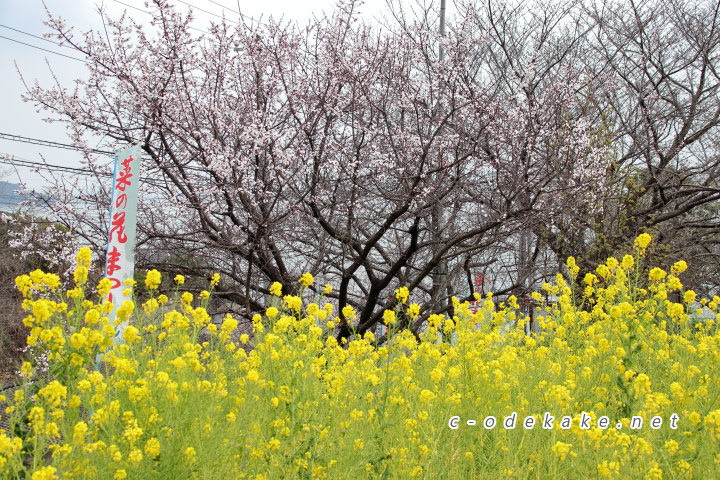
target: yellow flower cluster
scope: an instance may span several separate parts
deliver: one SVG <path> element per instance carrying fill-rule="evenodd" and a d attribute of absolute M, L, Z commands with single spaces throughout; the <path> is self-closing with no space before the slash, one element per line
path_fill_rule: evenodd
<path fill-rule="evenodd" d="M 88 278 L 89 269 L 91 265 L 92 255 L 92 251 L 87 247 L 80 248 L 76 257 L 76 265 L 74 273 L 74 280 L 76 284 L 81 285 L 87 282 Z"/>
<path fill-rule="evenodd" d="M 146 287 L 150 290 L 154 290 L 158 288 L 161 282 L 161 273 L 154 269 L 147 272 L 144 283 Z"/>
<path fill-rule="evenodd" d="M 309 273 L 304 273 L 300 278 L 298 281 L 300 283 L 306 288 L 310 286 L 314 281 L 314 277 Z"/>
<path fill-rule="evenodd" d="M 474 314 L 469 305 L 453 299 L 453 318 L 432 314 L 416 333 L 394 327 L 380 346 L 371 331 L 342 342 L 336 336 L 332 304 L 307 303 L 273 283 L 271 304 L 253 319 L 253 335 L 240 331 L 242 322 L 228 314 L 217 328 L 188 292 L 135 309 L 132 302 L 120 307 L 129 323 L 123 334 L 124 342 L 113 344 L 115 330 L 106 319 L 113 305 L 86 297 L 68 307 L 52 278 L 36 273 L 20 280 L 32 343 L 49 351 L 49 376 L 19 389 L 1 413 L 12 429 L 0 432 L 0 478 L 185 478 L 190 471 L 197 478 L 464 478 L 714 478 L 719 472 L 720 409 L 714 399 L 720 397 L 720 334 L 717 327 L 719 298 L 697 300 L 695 292 L 681 290 L 682 303 L 669 301 L 666 294 L 676 287 L 683 265 L 639 276 L 643 254 L 651 239 L 640 236 L 634 256 L 612 259 L 575 282 L 577 264 L 568 261 L 569 277 L 559 276 L 543 290 L 558 301 L 547 304 L 538 292 L 532 321 L 540 327 L 537 333 L 526 335 L 527 316 L 513 297 L 501 301 L 488 295 Z M 399 287 L 395 309 L 383 311 L 383 321 L 391 325 L 420 317 L 420 306 L 409 302 L 409 292 Z M 353 308 L 345 305 L 341 314 L 349 321 L 357 317 Z M 159 284 L 159 276 L 145 286 L 153 292 Z M 556 419 L 544 429 L 545 412 Z M 447 424 L 455 415 L 460 419 L 455 429 Z M 29 364 L 22 369 L 29 376 L 36 366 Z M 607 417 L 609 426 L 601 427 L 598 419 Z"/>
<path fill-rule="evenodd" d="M 271 295 L 277 296 L 278 297 L 282 296 L 282 284 L 279 282 L 273 282 L 269 290 Z"/>
<path fill-rule="evenodd" d="M 403 286 L 396 290 L 395 293 L 396 298 L 404 305 L 407 301 L 410 294 L 409 290 L 407 287 Z"/>
<path fill-rule="evenodd" d="M 23 275 L 16 278 L 15 283 L 24 298 L 30 298 L 34 292 L 54 292 L 61 284 L 60 278 L 56 275 L 42 272 L 41 270 L 36 270 L 27 275 Z"/>

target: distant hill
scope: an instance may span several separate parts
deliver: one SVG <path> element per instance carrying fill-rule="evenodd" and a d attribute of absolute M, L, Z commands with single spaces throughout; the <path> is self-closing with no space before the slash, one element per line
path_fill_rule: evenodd
<path fill-rule="evenodd" d="M 32 199 L 27 195 L 20 195 L 15 192 L 23 189 L 21 186 L 13 183 L 0 180 L 0 210 L 8 211 L 17 209 L 21 202 L 28 200 L 32 201 L 35 203 L 39 203 L 36 199 Z"/>
<path fill-rule="evenodd" d="M 21 186 L 16 184 L 4 181 L 0 181 L 0 205 L 17 205 L 25 199 L 25 197 L 21 195 L 15 193 L 16 190 L 20 190 L 23 188 Z"/>

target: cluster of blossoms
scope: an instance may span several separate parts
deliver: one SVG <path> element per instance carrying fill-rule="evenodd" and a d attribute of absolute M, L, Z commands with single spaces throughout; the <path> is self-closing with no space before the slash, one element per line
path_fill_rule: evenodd
<path fill-rule="evenodd" d="M 242 322 L 230 315 L 214 324 L 205 308 L 207 299 L 176 291 L 173 299 L 157 294 L 161 274 L 149 273 L 144 284 L 150 297 L 140 310 L 130 301 L 122 316 L 130 321 L 122 343 L 113 344 L 115 329 L 108 316 L 113 306 L 87 293 L 83 259 L 79 257 L 75 289 L 82 295 L 69 298 L 55 278 L 39 272 L 17 278 L 31 333 L 28 340 L 48 353 L 49 375 L 34 379 L 32 363 L 22 367 L 25 384 L 10 398 L 0 398 L 7 406 L 1 413 L 12 429 L 0 432 L 0 474 L 3 478 L 58 479 L 186 478 L 191 473 L 198 478 L 336 478 L 350 476 L 369 478 L 498 478 L 689 478 L 694 475 L 719 476 L 720 405 L 718 310 L 720 298 L 697 300 L 693 291 L 684 291 L 678 276 L 688 267 L 680 261 L 669 270 L 643 269 L 641 260 L 651 238 L 640 236 L 633 256 L 613 259 L 581 277 L 574 259 L 568 259 L 568 274 L 542 287 L 558 301 L 547 305 L 537 292 L 538 309 L 532 319 L 541 326 L 538 334 L 526 335 L 527 317 L 512 296 L 502 303 L 487 294 L 474 314 L 469 305 L 454 300 L 452 316 L 430 315 L 418 336 L 399 326 L 401 318 L 419 319 L 421 312 L 405 286 L 395 290 L 396 306 L 382 315 L 390 328 L 383 344 L 369 331 L 361 338 L 338 342 L 334 328 L 340 320 L 331 304 L 305 300 L 302 288 L 297 295 L 283 295 L 280 283 L 268 287 L 273 297 L 264 314 L 252 317 L 253 332 L 237 332 Z M 464 423 L 457 429 L 447 428 L 453 414 L 464 420 L 515 415 L 542 423 L 544 412 L 573 420 L 570 428 L 485 428 Z M 668 417 L 678 414 L 677 427 L 630 429 L 632 417 Z M 580 427 L 583 413 L 594 419 L 608 416 L 618 428 Z M 667 293 L 682 290 L 682 304 L 669 301 Z M 345 306 L 341 313 L 346 321 L 356 317 L 353 307 Z M 309 273 L 298 280 L 306 289 L 315 281 Z M 221 280 L 213 276 L 209 291 Z"/>

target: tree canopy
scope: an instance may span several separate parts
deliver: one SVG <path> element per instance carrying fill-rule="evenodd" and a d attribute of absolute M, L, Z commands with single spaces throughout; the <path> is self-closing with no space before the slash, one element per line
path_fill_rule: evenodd
<path fill-rule="evenodd" d="M 400 320 L 416 332 L 428 314 L 451 309 L 448 298 L 472 299 L 474 273 L 483 272 L 495 282 L 486 289 L 523 295 L 568 255 L 575 255 L 583 268 L 592 268 L 644 230 L 658 232 L 663 255 L 693 252 L 709 272 L 717 267 L 718 189 L 718 4 L 674 1 L 620 2 L 458 2 L 446 36 L 437 34 L 437 7 L 417 9 L 412 17 L 397 9 L 383 27 L 357 21 L 358 2 L 344 0 L 332 14 L 302 27 L 279 23 L 258 24 L 219 22 L 199 36 L 190 30 L 192 15 L 183 15 L 165 0 L 152 0 L 150 27 L 128 18 L 104 19 L 106 30 L 77 35 L 58 17 L 47 20 L 54 36 L 86 57 L 89 71 L 72 86 L 30 86 L 25 97 L 67 124 L 72 140 L 83 147 L 88 134 L 100 136 L 109 144 L 140 143 L 145 154 L 138 230 L 143 251 L 168 253 L 139 258 L 142 265 L 185 274 L 221 273 L 224 279 L 218 294 L 250 313 L 261 310 L 271 282 L 281 282 L 285 293 L 293 292 L 303 271 L 337 288 L 331 293 L 342 319 L 339 337 L 373 328 L 394 301 L 393 290 L 406 285 L 422 303 L 423 316 Z M 82 184 L 62 180 L 52 187 L 58 218 L 99 251 L 104 251 L 109 196 L 105 182 Z M 105 162 L 88 151 L 85 162 L 100 181 Z M 693 281 L 709 290 L 718 286 L 710 274 Z M 342 318 L 346 304 L 358 311 L 357 321 Z M 73 201 L 84 198 L 84 210 Z"/>

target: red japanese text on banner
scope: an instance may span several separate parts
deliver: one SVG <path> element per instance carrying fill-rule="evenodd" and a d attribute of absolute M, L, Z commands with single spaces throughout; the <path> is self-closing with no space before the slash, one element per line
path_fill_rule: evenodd
<path fill-rule="evenodd" d="M 106 278 L 110 278 L 112 285 L 108 300 L 115 304 L 109 319 L 113 322 L 118 308 L 125 300 L 131 300 L 130 296 L 123 295 L 128 287 L 124 284 L 127 279 L 133 278 L 134 274 L 137 208 L 141 161 L 141 150 L 139 146 L 134 146 L 118 152 L 115 161 L 110 207 L 106 261 L 104 273 Z M 118 335 L 122 335 L 125 325 L 118 325 Z"/>

